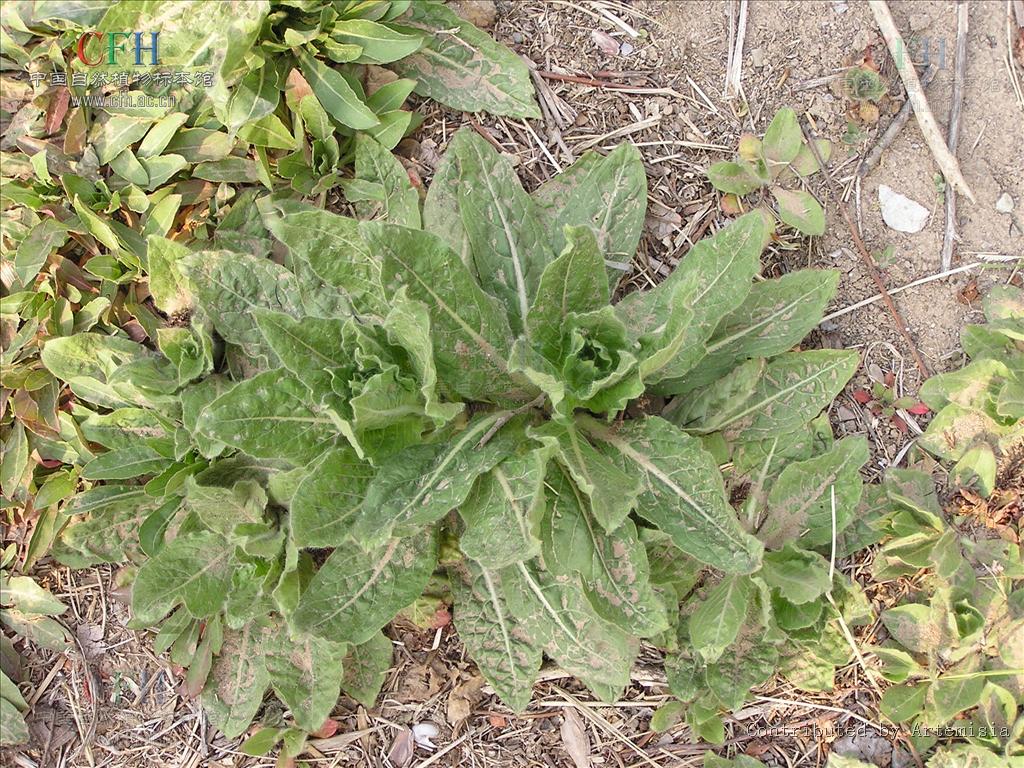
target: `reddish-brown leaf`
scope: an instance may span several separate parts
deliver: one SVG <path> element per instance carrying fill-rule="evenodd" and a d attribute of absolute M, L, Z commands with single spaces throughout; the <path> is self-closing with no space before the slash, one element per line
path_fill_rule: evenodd
<path fill-rule="evenodd" d="M 321 727 L 311 735 L 316 738 L 329 738 L 336 734 L 339 727 L 339 722 L 331 718 L 327 718 Z"/>
<path fill-rule="evenodd" d="M 871 393 L 865 389 L 861 388 L 853 391 L 852 395 L 855 401 L 860 404 L 865 405 L 870 402 L 873 398 Z"/>
<path fill-rule="evenodd" d="M 70 96 L 70 90 L 67 88 L 60 88 L 53 95 L 48 106 L 44 128 L 47 135 L 54 134 L 62 124 L 68 111 Z"/>

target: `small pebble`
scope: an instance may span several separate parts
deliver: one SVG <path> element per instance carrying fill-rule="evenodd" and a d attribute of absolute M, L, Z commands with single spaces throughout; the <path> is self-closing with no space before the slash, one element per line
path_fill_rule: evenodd
<path fill-rule="evenodd" d="M 1014 201 L 1012 197 L 1008 192 L 1004 192 L 997 200 L 995 206 L 996 210 L 1000 213 L 1011 213 L 1014 208 Z"/>
<path fill-rule="evenodd" d="M 929 211 L 919 203 L 895 191 L 883 183 L 878 189 L 878 194 L 882 216 L 886 225 L 897 231 L 909 233 L 916 233 L 923 229 L 929 216 Z"/>
<path fill-rule="evenodd" d="M 427 721 L 413 725 L 412 732 L 416 744 L 422 748 L 432 750 L 436 748 L 432 740 L 436 738 L 439 734 L 439 729 L 434 723 Z"/>
<path fill-rule="evenodd" d="M 758 47 L 751 50 L 750 54 L 752 63 L 755 68 L 763 68 L 765 62 L 763 48 Z"/>

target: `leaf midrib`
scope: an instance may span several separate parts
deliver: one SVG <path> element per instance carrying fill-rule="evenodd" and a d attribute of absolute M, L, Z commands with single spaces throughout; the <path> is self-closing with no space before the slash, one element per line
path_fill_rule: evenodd
<path fill-rule="evenodd" d="M 815 286 L 781 308 L 774 311 L 769 315 L 758 322 L 744 327 L 729 336 L 725 337 L 707 346 L 707 355 L 710 355 L 725 346 L 735 341 L 758 331 L 797 306 L 818 291 L 820 286 Z"/>
<path fill-rule="evenodd" d="M 503 415 L 497 414 L 480 421 L 475 427 L 466 430 L 462 436 L 428 475 L 428 480 L 413 497 L 402 508 L 396 516 L 399 520 L 404 519 L 410 514 L 414 507 L 420 503 L 424 495 L 432 490 L 449 465 L 453 461 L 461 454 L 467 443 L 472 441 L 479 434 L 487 429 Z"/>

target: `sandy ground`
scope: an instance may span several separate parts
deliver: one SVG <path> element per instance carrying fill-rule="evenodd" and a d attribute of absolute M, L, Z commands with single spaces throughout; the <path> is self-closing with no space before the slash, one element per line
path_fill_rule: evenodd
<path fill-rule="evenodd" d="M 610 148 L 622 140 L 634 141 L 645 155 L 652 192 L 648 231 L 629 283 L 640 288 L 662 279 L 699 236 L 724 222 L 702 170 L 712 161 L 730 158 L 742 131 L 763 132 L 778 106 L 790 105 L 836 145 L 829 169 L 861 226 L 870 251 L 895 250 L 880 266 L 890 288 L 938 273 L 945 218 L 935 165 L 913 120 L 861 183 L 853 182 L 857 164 L 903 102 L 903 91 L 866 3 L 751 0 L 745 30 L 741 97 L 723 98 L 726 64 L 739 3 L 705 2 L 553 0 L 501 2 L 494 34 L 536 64 L 549 116 L 532 124 L 483 118 L 480 127 L 518 161 L 524 183 L 533 188 L 590 146 Z M 317 744 L 307 764 L 321 766 L 384 766 L 409 726 L 428 721 L 439 726 L 435 752 L 417 746 L 407 766 L 573 766 L 561 738 L 565 720 L 582 725 L 594 766 L 697 766 L 707 745 L 694 745 L 684 725 L 660 735 L 649 732 L 649 717 L 667 694 L 656 651 L 646 650 L 622 702 L 602 707 L 576 684 L 551 671 L 525 715 L 515 717 L 489 694 L 448 626 L 429 631 L 398 624 L 391 629 L 396 666 L 374 711 L 343 699 L 336 711 L 339 735 Z M 181 671 L 151 653 L 149 638 L 131 632 L 109 568 L 78 572 L 42 567 L 43 580 L 73 608 L 66 617 L 78 640 L 74 653 L 32 655 L 26 670 L 35 690 L 34 744 L 21 754 L 0 753 L 0 764 L 23 766 L 273 766 L 273 761 L 246 758 L 210 728 L 197 704 L 176 694 Z M 998 255 L 1024 255 L 1024 111 L 1010 83 L 1005 3 L 972 0 L 959 159 L 978 202 L 960 200 L 954 268 Z M 777 683 L 760 692 L 788 704 L 758 700 L 729 719 L 726 753 L 746 752 L 772 765 L 821 766 L 830 749 L 859 749 L 883 767 L 903 764 L 906 757 L 885 742 L 837 743 L 827 728 L 852 722 L 848 712 L 871 717 L 872 700 L 853 665 L 840 673 L 836 692 L 811 697 Z M 959 365 L 958 329 L 981 316 L 977 294 L 995 282 L 1015 279 L 1015 265 L 1005 262 L 906 290 L 895 299 L 928 366 L 938 371 Z M 822 239 L 785 238 L 768 253 L 766 271 L 774 274 L 805 266 L 837 267 L 843 274 L 834 310 L 876 294 L 827 186 L 817 176 L 809 187 L 827 207 L 828 230 Z M 811 340 L 816 344 L 862 348 L 868 363 L 897 374 L 901 391 L 912 395 L 920 382 L 908 350 L 878 303 L 829 321 Z M 897 23 L 919 55 L 925 46 L 942 65 L 926 93 L 943 128 L 951 101 L 956 26 L 953 2 L 891 2 Z M 879 62 L 889 90 L 877 125 L 857 125 L 863 135 L 853 144 L 844 143 L 850 105 L 835 76 L 867 55 Z M 869 434 L 874 447 L 873 475 L 897 455 L 912 435 L 872 420 L 851 397 L 841 396 L 832 414 L 838 432 Z M 418 135 L 402 149 L 426 181 L 447 138 L 465 118 L 433 107 Z M 881 220 L 876 189 L 883 183 L 932 210 L 924 231 L 909 236 L 890 230 Z M 805 727 L 809 734 L 777 739 L 759 736 L 757 729 L 782 724 Z M 592 38 L 598 29 L 620 44 L 617 55 L 604 54 Z M 997 213 L 994 202 L 1007 191 L 1015 202 L 1012 214 Z M 824 705 L 846 710 L 846 714 L 816 709 Z"/>

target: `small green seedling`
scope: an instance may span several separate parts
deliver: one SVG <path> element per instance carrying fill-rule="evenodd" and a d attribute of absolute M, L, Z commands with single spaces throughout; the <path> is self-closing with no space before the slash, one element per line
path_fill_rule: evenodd
<path fill-rule="evenodd" d="M 777 111 L 762 140 L 749 133 L 740 138 L 737 160 L 716 163 L 709 167 L 707 174 L 713 186 L 724 194 L 722 205 L 726 211 L 737 211 L 742 208 L 741 198 L 767 188 L 775 201 L 774 214 L 784 223 L 804 234 L 818 236 L 823 234 L 825 226 L 824 211 L 814 196 L 805 190 L 787 188 L 783 185 L 787 182 L 813 175 L 821 169 L 818 156 L 826 163 L 831 153 L 831 143 L 826 140 L 815 140 L 817 152 L 805 141 L 795 112 L 788 107 Z M 756 205 L 765 198 L 762 193 Z"/>

